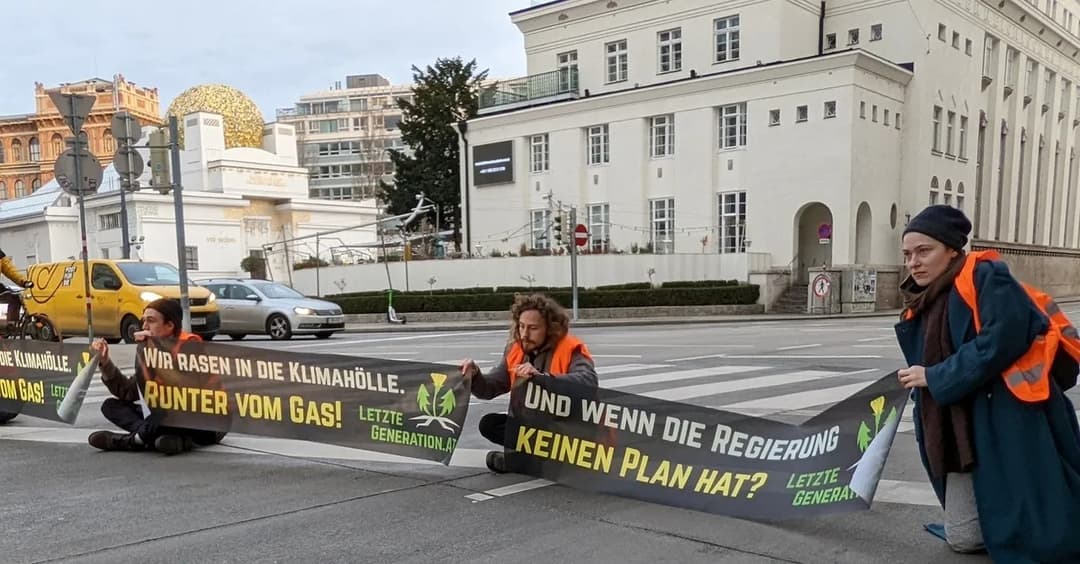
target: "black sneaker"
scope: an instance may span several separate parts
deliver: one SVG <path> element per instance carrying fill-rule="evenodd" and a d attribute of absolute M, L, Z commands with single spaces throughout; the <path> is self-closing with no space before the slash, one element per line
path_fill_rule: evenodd
<path fill-rule="evenodd" d="M 130 433 L 126 434 L 107 431 L 97 431 L 88 436 L 89 445 L 104 451 L 137 451 L 144 450 L 144 445 L 136 443 L 134 439 L 134 434 Z"/>
<path fill-rule="evenodd" d="M 490 451 L 486 457 L 486 465 L 489 470 L 496 473 L 507 473 L 508 471 L 505 458 L 505 453 L 501 451 Z"/>
<path fill-rule="evenodd" d="M 193 442 L 191 438 L 186 436 L 170 435 L 161 435 L 155 439 L 154 446 L 155 450 L 168 455 L 178 454 L 189 451 L 193 448 Z"/>

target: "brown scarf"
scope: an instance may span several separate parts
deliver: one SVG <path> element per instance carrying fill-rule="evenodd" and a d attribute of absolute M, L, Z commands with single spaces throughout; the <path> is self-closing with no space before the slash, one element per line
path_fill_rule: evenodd
<path fill-rule="evenodd" d="M 944 407 L 938 405 L 925 386 L 919 389 L 921 403 L 920 408 L 924 446 L 932 475 L 939 479 L 952 472 L 968 472 L 975 465 L 975 453 L 972 440 L 971 409 L 971 397 L 950 406 Z M 917 317 L 922 317 L 925 336 L 923 355 L 923 366 L 930 367 L 943 361 L 954 353 L 948 322 L 948 298 L 955 279 L 962 268 L 966 258 L 964 254 L 959 254 L 950 264 L 947 270 L 925 288 L 920 288 L 910 277 L 900 286 L 905 306 Z"/>

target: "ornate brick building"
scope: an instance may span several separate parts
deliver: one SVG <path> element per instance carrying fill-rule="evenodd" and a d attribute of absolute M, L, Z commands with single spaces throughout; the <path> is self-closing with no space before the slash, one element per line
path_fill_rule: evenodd
<path fill-rule="evenodd" d="M 35 86 L 36 113 L 0 117 L 0 200 L 23 197 L 30 194 L 52 179 L 55 160 L 66 148 L 64 140 L 72 135 L 49 96 L 49 90 L 38 82 Z M 91 152 L 106 166 L 111 163 L 116 144 L 111 131 L 111 120 L 118 110 L 126 110 L 137 116 L 143 125 L 164 125 L 161 115 L 157 88 L 141 88 L 118 75 L 111 81 L 95 78 L 56 87 L 65 92 L 93 94 L 98 98 L 83 128 Z"/>

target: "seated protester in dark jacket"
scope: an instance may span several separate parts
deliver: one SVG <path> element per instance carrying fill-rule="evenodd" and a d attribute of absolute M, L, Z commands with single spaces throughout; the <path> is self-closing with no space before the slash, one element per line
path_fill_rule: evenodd
<path fill-rule="evenodd" d="M 569 334 L 569 315 L 556 301 L 539 294 L 518 296 L 511 308 L 512 318 L 509 343 L 499 364 L 485 376 L 472 359 L 464 359 L 461 367 L 462 375 L 470 382 L 472 394 L 479 399 L 492 399 L 508 392 L 531 379 L 542 386 L 545 379 L 556 377 L 593 387 L 597 387 L 597 377 L 593 361 L 584 343 Z M 479 423 L 479 432 L 491 442 L 505 447 L 505 434 L 508 416 L 504 413 L 491 413 L 482 417 Z M 488 468 L 495 472 L 506 472 L 505 454 L 501 451 L 488 452 L 486 460 Z"/>
<path fill-rule="evenodd" d="M 115 397 L 105 400 L 101 409 L 105 418 L 127 432 L 121 433 L 99 430 L 88 437 L 89 444 L 102 450 L 137 451 L 151 449 L 167 454 L 178 454 L 192 449 L 194 445 L 205 446 L 219 442 L 225 433 L 205 430 L 166 427 L 159 424 L 165 413 L 160 409 L 150 410 L 143 399 L 145 375 L 141 366 L 136 366 L 136 376 L 127 378 L 111 360 L 107 343 L 98 338 L 90 347 L 99 354 L 99 367 L 101 371 L 102 381 Z M 136 334 L 136 340 L 141 342 L 148 338 L 181 340 L 201 340 L 198 335 L 182 332 L 182 308 L 176 300 L 164 298 L 153 302 L 144 309 L 143 320 L 143 331 Z"/>

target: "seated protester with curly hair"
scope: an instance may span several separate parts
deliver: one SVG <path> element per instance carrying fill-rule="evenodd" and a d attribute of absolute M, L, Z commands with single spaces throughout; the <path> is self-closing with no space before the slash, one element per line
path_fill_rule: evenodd
<path fill-rule="evenodd" d="M 146 380 L 143 366 L 137 366 L 135 376 L 130 378 L 124 375 L 110 358 L 108 345 L 102 339 L 96 339 L 91 348 L 99 354 L 99 366 L 104 384 L 115 397 L 105 400 L 101 408 L 103 415 L 111 422 L 127 432 L 96 431 L 88 437 L 89 445 L 108 451 L 131 451 L 154 450 L 166 454 L 178 454 L 190 450 L 195 446 L 206 446 L 220 442 L 226 433 L 204 430 L 168 427 L 159 425 L 165 414 L 161 409 L 147 409 L 142 398 Z M 182 331 L 182 308 L 177 300 L 162 298 L 151 303 L 143 311 L 143 330 L 135 335 L 138 342 L 148 338 L 177 340 L 177 347 L 181 341 L 201 340 L 197 335 Z M 213 378 L 205 387 L 218 388 L 220 382 Z"/>
<path fill-rule="evenodd" d="M 597 376 L 592 358 L 584 343 L 569 333 L 569 317 L 565 309 L 552 299 L 540 294 L 518 296 L 511 308 L 512 320 L 509 341 L 500 363 L 487 374 L 483 374 L 472 359 L 465 359 L 461 366 L 462 375 L 471 386 L 472 395 L 480 399 L 494 399 L 531 380 L 542 386 L 545 379 L 557 377 L 596 388 Z M 491 413 L 482 417 L 479 423 L 479 432 L 491 442 L 506 447 L 505 436 L 508 415 L 504 413 Z M 507 471 L 504 451 L 492 451 L 487 454 L 486 463 L 492 472 L 503 473 Z"/>

